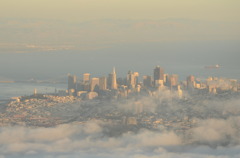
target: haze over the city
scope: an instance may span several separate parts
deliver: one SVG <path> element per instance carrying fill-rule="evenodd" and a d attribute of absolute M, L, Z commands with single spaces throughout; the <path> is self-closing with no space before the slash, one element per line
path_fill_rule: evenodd
<path fill-rule="evenodd" d="M 20 0 L 0 0 L 0 158 L 37 157 L 59 158 L 68 157 L 106 158 L 115 157 L 122 158 L 131 157 L 138 158 L 175 157 L 204 158 L 236 158 L 240 157 L 240 109 L 239 105 L 240 87 L 240 16 L 240 0 L 234 0 Z"/>

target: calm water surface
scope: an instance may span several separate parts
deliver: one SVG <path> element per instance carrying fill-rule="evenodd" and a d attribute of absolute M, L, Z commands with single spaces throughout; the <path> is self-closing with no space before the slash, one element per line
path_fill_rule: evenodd
<path fill-rule="evenodd" d="M 67 88 L 67 86 L 66 84 L 62 84 L 44 83 L 0 83 L 0 100 L 7 99 L 12 98 L 10 97 L 15 97 L 20 96 L 29 95 L 33 94 L 35 88 L 37 89 L 37 93 L 54 93 L 56 88 L 56 90 L 65 89 Z"/>

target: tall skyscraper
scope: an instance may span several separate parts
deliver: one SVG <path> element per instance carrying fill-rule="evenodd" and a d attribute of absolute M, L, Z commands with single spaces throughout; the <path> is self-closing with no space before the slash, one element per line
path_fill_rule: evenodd
<path fill-rule="evenodd" d="M 135 79 L 135 83 L 137 86 L 138 82 L 139 73 L 137 72 L 132 73 L 134 74 Z"/>
<path fill-rule="evenodd" d="M 90 81 L 90 73 L 84 73 L 83 76 L 83 82 L 85 83 Z"/>
<path fill-rule="evenodd" d="M 98 89 L 99 83 L 99 78 L 92 78 L 91 80 L 90 87 L 90 91 L 94 91 L 97 87 Z"/>
<path fill-rule="evenodd" d="M 99 86 L 100 90 L 106 90 L 107 88 L 107 78 L 105 77 L 100 77 L 99 80 Z"/>
<path fill-rule="evenodd" d="M 115 69 L 114 67 L 112 73 L 109 74 L 110 86 L 111 89 L 117 89 L 117 85 L 116 74 Z"/>
<path fill-rule="evenodd" d="M 75 90 L 76 88 L 76 81 L 77 79 L 75 75 L 70 75 L 69 73 L 68 78 L 68 90 L 73 89 Z"/>
<path fill-rule="evenodd" d="M 135 80 L 135 76 L 134 75 L 130 70 L 127 75 L 127 86 L 130 88 L 135 88 L 136 83 Z"/>
<path fill-rule="evenodd" d="M 85 90 L 84 89 L 84 85 L 81 81 L 80 83 L 77 83 L 76 86 L 76 92 L 81 91 Z"/>
<path fill-rule="evenodd" d="M 154 84 L 155 86 L 155 82 L 158 80 L 163 80 L 164 82 L 164 69 L 162 68 L 159 67 L 161 66 L 157 66 L 154 70 Z"/>
<path fill-rule="evenodd" d="M 160 68 L 160 66 L 157 66 L 154 70 L 154 80 L 164 80 L 164 72 L 163 68 Z"/>
<path fill-rule="evenodd" d="M 168 81 L 169 75 L 168 74 L 164 74 L 164 83 L 167 84 L 169 83 L 167 83 Z"/>
<path fill-rule="evenodd" d="M 167 83 L 166 81 L 167 85 L 168 86 L 172 88 L 173 86 L 177 86 L 178 82 L 178 75 L 176 74 L 171 74 L 173 75 L 168 75 L 167 78 Z"/>
<path fill-rule="evenodd" d="M 143 85 L 146 87 L 152 87 L 152 77 L 150 76 L 143 76 Z"/>
<path fill-rule="evenodd" d="M 192 75 L 191 75 L 187 77 L 187 88 L 189 89 L 193 89 L 195 86 L 195 77 Z"/>
<path fill-rule="evenodd" d="M 138 79 L 139 73 L 137 72 L 132 73 L 130 70 L 127 75 L 127 86 L 130 88 L 135 88 L 138 83 Z"/>

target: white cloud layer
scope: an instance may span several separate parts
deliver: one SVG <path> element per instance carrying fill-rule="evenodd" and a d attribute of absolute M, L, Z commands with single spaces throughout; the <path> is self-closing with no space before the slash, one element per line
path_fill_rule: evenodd
<path fill-rule="evenodd" d="M 69 124 L 61 125 L 56 127 L 46 128 L 41 127 L 37 128 L 13 126 L 15 127 L 0 127 L 0 158 L 30 157 L 57 157 L 61 158 L 70 157 L 108 158 L 113 157 L 121 158 L 125 157 L 144 158 L 156 158 L 163 157 L 173 158 L 177 157 L 212 158 L 240 157 L 240 151 L 239 127 L 240 117 L 232 117 L 226 120 L 220 119 L 215 119 L 201 120 L 198 127 L 194 128 L 190 131 L 193 141 L 185 140 L 184 136 L 179 135 L 172 131 L 164 131 L 158 132 L 146 130 L 141 130 L 137 133 L 128 132 L 118 137 L 109 137 L 103 132 L 107 129 L 106 123 L 99 121 L 89 121 L 88 123 L 80 125 Z"/>

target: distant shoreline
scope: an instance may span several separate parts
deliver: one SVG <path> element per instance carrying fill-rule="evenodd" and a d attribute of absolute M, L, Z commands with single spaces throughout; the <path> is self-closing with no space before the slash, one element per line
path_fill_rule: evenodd
<path fill-rule="evenodd" d="M 29 83 L 40 84 L 38 83 L 42 84 L 40 83 L 45 84 L 67 84 L 65 82 L 57 81 L 53 82 L 49 81 L 0 81 L 0 83 Z"/>
<path fill-rule="evenodd" d="M 15 83 L 15 81 L 0 81 L 0 83 Z"/>
<path fill-rule="evenodd" d="M 9 82 L 1 82 L 4 80 L 0 80 L 0 89 L 1 87 L 0 94 L 0 102 L 2 101 L 6 101 L 11 100 L 12 97 L 16 97 L 28 95 L 32 95 L 35 88 L 37 89 L 39 93 L 54 93 L 56 89 L 57 90 L 61 90 L 63 89 L 65 90 L 67 86 L 66 83 L 62 84 L 63 83 L 45 83 L 41 82 L 37 83 L 29 82 L 21 82 L 17 81 Z M 7 81 L 6 79 L 5 81 Z"/>

